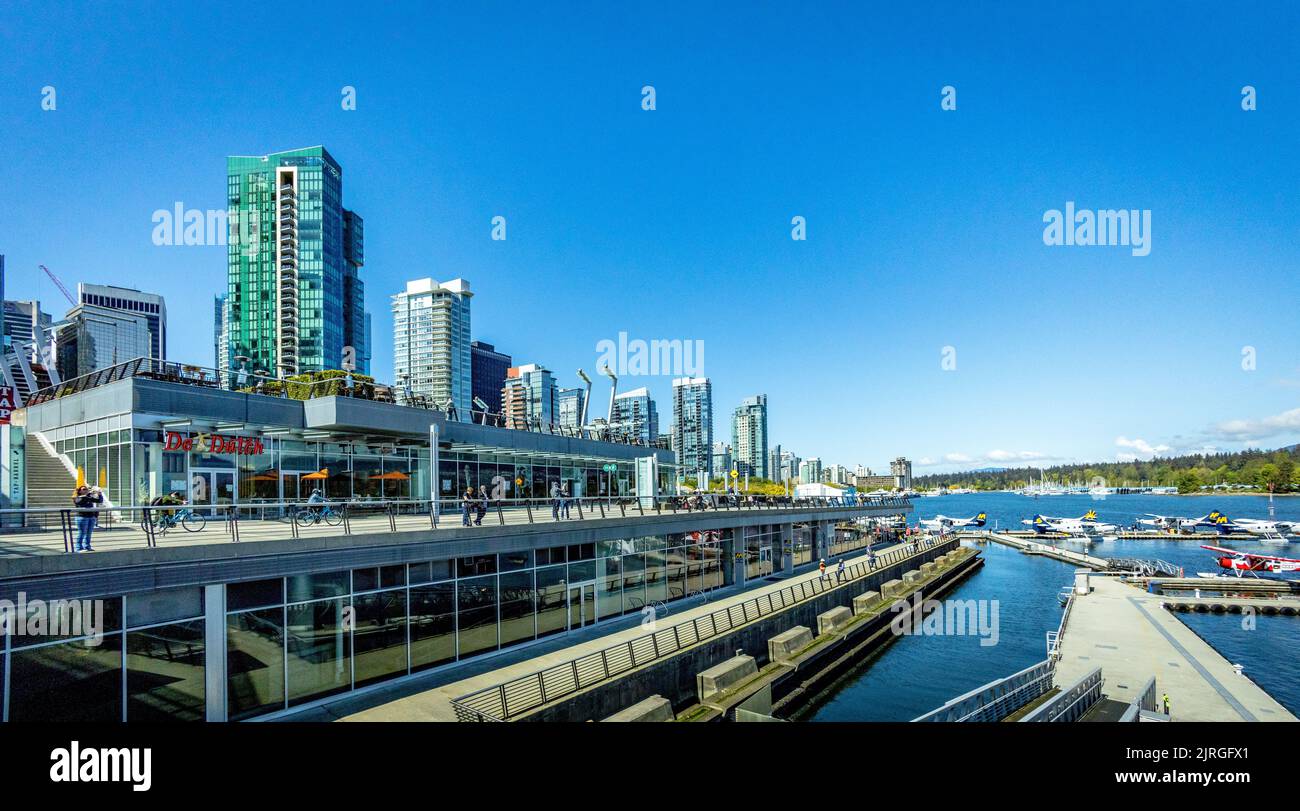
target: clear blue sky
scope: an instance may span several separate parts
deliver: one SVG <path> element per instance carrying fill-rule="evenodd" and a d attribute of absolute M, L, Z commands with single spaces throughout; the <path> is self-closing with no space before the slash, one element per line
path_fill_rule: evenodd
<path fill-rule="evenodd" d="M 345 203 L 366 219 L 366 306 L 374 314 L 375 374 L 391 377 L 391 296 L 409 277 L 468 278 L 474 289 L 473 334 L 524 361 L 545 363 L 569 386 L 578 366 L 594 371 L 597 341 L 618 335 L 705 341 L 705 374 L 714 380 L 717 437 L 729 439 L 729 413 L 744 395 L 769 394 L 771 439 L 802 455 L 879 468 L 899 453 L 932 463 L 917 472 L 996 463 L 1006 453 L 1057 459 L 1112 459 L 1141 447 L 1276 446 L 1300 439 L 1300 389 L 1296 133 L 1300 131 L 1300 14 L 1294 4 L 1100 3 L 809 4 L 450 3 L 371 10 L 365 4 L 318 2 L 286 15 L 265 4 L 9 5 L 0 21 L 0 251 L 8 255 L 8 298 L 37 296 L 59 316 L 65 303 L 36 267 L 44 262 L 65 280 L 117 283 L 163 293 L 169 302 L 172 358 L 211 363 L 211 296 L 225 287 L 224 247 L 156 247 L 150 240 L 155 209 L 224 207 L 225 158 L 324 143 L 344 167 Z M 1152 253 L 1139 259 L 1124 248 L 1044 247 L 1042 214 L 1070 200 L 1082 208 L 1151 209 Z M 668 423 L 670 377 L 627 381 L 650 386 Z M 508 240 L 489 239 L 492 216 L 508 217 Z M 1256 86 L 1259 110 L 1241 111 L 1241 87 Z M 807 217 L 808 240 L 790 240 L 792 216 Z M 957 111 L 940 111 L 942 86 L 957 88 Z M 41 111 L 41 87 L 56 87 L 57 111 Z M 340 109 L 342 86 L 357 88 L 357 111 Z M 641 87 L 656 87 L 657 110 L 641 110 Z M 956 347 L 957 370 L 941 370 L 941 347 Z M 1257 370 L 1241 370 L 1242 346 L 1256 347 Z"/>

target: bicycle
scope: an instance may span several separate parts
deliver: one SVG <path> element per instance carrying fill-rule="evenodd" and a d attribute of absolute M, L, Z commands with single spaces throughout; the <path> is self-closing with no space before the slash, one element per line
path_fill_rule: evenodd
<path fill-rule="evenodd" d="M 147 532 L 151 529 L 156 533 L 163 534 L 179 525 L 188 532 L 198 532 L 205 528 L 206 518 L 200 514 L 196 514 L 188 507 L 178 509 L 173 512 L 167 512 L 167 507 L 159 507 L 157 512 L 148 519 L 141 522 L 142 529 Z"/>
<path fill-rule="evenodd" d="M 326 504 L 318 508 L 309 506 L 298 511 L 295 515 L 295 521 L 301 528 L 322 523 L 331 526 L 338 526 L 342 524 L 343 518 L 341 512 L 336 511 Z"/>

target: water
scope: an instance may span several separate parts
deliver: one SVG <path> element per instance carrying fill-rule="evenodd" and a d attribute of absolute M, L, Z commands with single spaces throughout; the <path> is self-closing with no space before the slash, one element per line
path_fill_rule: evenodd
<path fill-rule="evenodd" d="M 1058 629 L 1062 610 L 1057 595 L 1072 583 L 1073 566 L 993 544 L 982 546 L 986 565 L 946 597 L 950 599 L 999 600 L 999 638 L 996 646 L 981 646 L 978 636 L 904 636 L 831 689 L 804 715 L 807 721 L 907 721 L 933 709 L 956 696 L 1046 659 L 1046 632 Z M 965 519 L 981 511 L 988 513 L 989 528 L 1026 529 L 1019 521 L 1039 513 L 1057 517 L 1077 517 L 1092 508 L 1100 521 L 1126 526 L 1150 513 L 1197 517 L 1217 508 L 1231 517 L 1268 519 L 1267 497 L 1237 496 L 1232 497 L 1119 495 L 1096 499 L 1086 495 L 1031 498 L 1013 494 L 995 493 L 915 499 L 911 522 L 941 514 Z M 1246 674 L 1294 714 L 1300 712 L 1300 618 L 1258 616 L 1254 630 L 1243 630 L 1240 615 L 1178 614 L 1185 623 L 1233 663 L 1244 665 Z M 1211 553 L 1199 547 L 1205 542 L 1170 539 L 1092 543 L 1089 553 L 1101 557 L 1159 558 L 1185 568 L 1189 577 L 1200 571 L 1219 571 Z M 1300 543 L 1276 545 L 1234 540 L 1214 544 L 1265 554 L 1300 558 Z M 1276 519 L 1300 519 L 1300 498 L 1276 498 Z"/>

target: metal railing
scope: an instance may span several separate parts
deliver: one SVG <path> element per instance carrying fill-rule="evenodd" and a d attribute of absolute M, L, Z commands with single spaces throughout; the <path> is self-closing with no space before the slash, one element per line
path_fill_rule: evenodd
<path fill-rule="evenodd" d="M 957 541 L 922 540 L 902 549 L 896 549 L 846 567 L 842 577 L 829 570 L 818 577 L 799 581 L 777 591 L 760 595 L 700 617 L 673 625 L 527 675 L 453 699 L 451 703 L 459 721 L 476 722 L 505 721 L 550 702 L 673 654 L 699 642 L 721 635 L 739 626 L 815 597 L 839 586 L 944 546 L 957 546 Z"/>
<path fill-rule="evenodd" d="M 1076 596 L 1073 586 L 1066 597 L 1061 620 L 1056 631 L 1048 631 L 1046 640 L 1048 660 L 1055 661 L 1060 658 L 1060 645 L 1067 626 L 1068 619 Z"/>
<path fill-rule="evenodd" d="M 1051 690 L 1055 674 L 1055 661 L 1050 658 L 1009 676 L 996 680 L 950 700 L 940 707 L 914 719 L 913 722 L 994 722 L 1000 721 Z"/>
<path fill-rule="evenodd" d="M 1063 690 L 1036 708 L 1020 720 L 1027 723 L 1038 722 L 1073 722 L 1079 720 L 1102 696 L 1102 672 L 1099 666 L 1071 686 Z"/>
<path fill-rule="evenodd" d="M 1137 697 L 1129 706 L 1120 718 L 1119 722 L 1136 722 L 1140 720 L 1140 713 L 1145 712 L 1155 713 L 1161 711 L 1158 703 L 1156 678 L 1152 676 Z"/>
<path fill-rule="evenodd" d="M 364 499 L 312 501 L 269 501 L 214 505 L 172 504 L 105 506 L 87 510 L 73 506 L 0 510 L 0 537 L 19 543 L 34 530 L 62 533 L 65 552 L 73 552 L 77 513 L 94 512 L 97 517 L 95 535 L 119 542 L 124 536 L 139 538 L 147 548 L 157 547 L 159 539 L 173 532 L 179 537 L 208 539 L 220 532 L 228 541 L 239 542 L 243 531 L 286 528 L 290 538 L 298 538 L 310 527 L 336 527 L 341 535 L 392 533 L 461 527 L 500 526 L 515 524 L 563 524 L 595 520 L 736 513 L 759 511 L 795 513 L 832 509 L 894 508 L 908 504 L 904 498 L 782 497 L 716 495 L 702 501 L 675 496 L 600 496 L 553 499 Z M 184 510 L 197 519 L 171 527 L 169 517 Z M 330 514 L 318 520 L 314 514 L 329 508 Z M 251 540 L 262 540 L 266 533 L 254 531 Z"/>

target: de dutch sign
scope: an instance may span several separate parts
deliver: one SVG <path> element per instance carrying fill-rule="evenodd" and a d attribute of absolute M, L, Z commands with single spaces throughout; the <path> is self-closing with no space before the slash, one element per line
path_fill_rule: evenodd
<path fill-rule="evenodd" d="M 214 454 L 259 455 L 265 452 L 263 440 L 257 437 L 243 437 L 201 433 L 193 436 L 187 436 L 178 432 L 168 431 L 165 435 L 164 451 L 191 451 Z"/>

